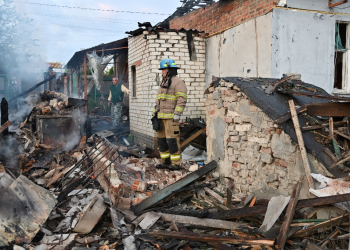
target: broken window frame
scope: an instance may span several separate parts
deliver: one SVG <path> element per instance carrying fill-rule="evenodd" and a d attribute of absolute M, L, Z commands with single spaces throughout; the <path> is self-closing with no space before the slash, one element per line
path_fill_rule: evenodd
<path fill-rule="evenodd" d="M 348 52 L 350 45 L 349 41 L 350 33 L 350 22 L 336 21 L 335 26 L 335 36 L 334 57 L 334 74 L 333 89 L 333 93 L 337 94 L 338 93 L 348 93 L 350 92 L 349 85 L 350 80 L 349 77 L 349 65 L 350 57 L 349 59 L 350 53 Z M 342 72 L 341 83 L 341 87 L 340 89 L 335 87 L 336 83 L 336 68 L 337 54 L 341 56 L 342 56 L 342 67 L 341 74 Z M 339 24 L 346 24 L 346 41 L 341 41 L 341 37 L 339 33 Z M 341 43 L 339 47 L 339 42 Z"/>

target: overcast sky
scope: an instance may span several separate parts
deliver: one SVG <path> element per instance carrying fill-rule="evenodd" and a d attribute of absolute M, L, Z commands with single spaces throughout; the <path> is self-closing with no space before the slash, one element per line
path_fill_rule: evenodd
<path fill-rule="evenodd" d="M 156 0 L 105 0 L 101 1 L 87 0 L 76 0 L 72 1 L 64 0 L 20 0 L 12 2 L 19 13 L 24 14 L 28 17 L 33 20 L 30 24 L 30 28 L 34 30 L 32 38 L 38 39 L 37 44 L 36 52 L 41 54 L 44 61 L 51 62 L 58 62 L 67 63 L 76 51 L 98 45 L 98 44 L 111 42 L 126 37 L 125 31 L 138 29 L 137 22 L 151 22 L 153 25 L 164 20 L 178 8 L 183 4 L 178 0 L 170 0 L 166 1 Z M 124 13 L 115 11 L 125 11 L 155 13 L 161 13 L 159 14 Z M 107 11 L 80 9 L 78 8 L 91 8 L 113 11 Z M 80 7 L 76 8 L 58 7 L 58 6 Z"/>

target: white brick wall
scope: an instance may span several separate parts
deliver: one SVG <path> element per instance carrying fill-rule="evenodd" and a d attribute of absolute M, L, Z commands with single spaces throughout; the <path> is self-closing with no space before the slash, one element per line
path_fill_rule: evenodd
<path fill-rule="evenodd" d="M 146 135 L 154 137 L 155 135 L 150 121 L 159 84 L 161 80 L 161 71 L 158 70 L 160 61 L 164 58 L 170 58 L 174 60 L 180 68 L 178 76 L 185 81 L 188 91 L 188 101 L 187 106 L 183 112 L 182 119 L 188 117 L 193 118 L 206 117 L 205 106 L 205 98 L 203 94 L 205 87 L 205 42 L 203 38 L 195 37 L 194 41 L 196 49 L 197 61 L 190 61 L 187 45 L 186 33 L 166 32 L 160 32 L 157 34 L 149 34 L 145 40 L 142 35 L 134 37 L 129 37 L 129 56 L 129 83 L 131 94 L 133 90 L 131 66 L 138 61 L 142 59 L 142 64 L 136 67 L 136 97 L 130 97 L 130 129 Z"/>

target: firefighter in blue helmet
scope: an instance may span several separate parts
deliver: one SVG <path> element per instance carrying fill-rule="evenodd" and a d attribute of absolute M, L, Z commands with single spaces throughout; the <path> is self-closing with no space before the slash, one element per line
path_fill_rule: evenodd
<path fill-rule="evenodd" d="M 157 132 L 157 138 L 162 164 L 157 165 L 157 168 L 165 168 L 173 170 L 179 170 L 181 162 L 180 134 L 180 130 L 179 126 L 180 122 L 180 117 L 186 105 L 187 99 L 187 89 L 183 80 L 177 76 L 177 70 L 178 68 L 174 60 L 167 58 L 161 61 L 159 70 L 162 70 L 162 81 L 160 85 L 156 99 L 156 104 L 153 113 L 157 116 L 160 128 Z"/>

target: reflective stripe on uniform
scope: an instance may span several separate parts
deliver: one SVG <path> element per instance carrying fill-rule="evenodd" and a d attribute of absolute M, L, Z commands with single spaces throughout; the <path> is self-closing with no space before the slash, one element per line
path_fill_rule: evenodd
<path fill-rule="evenodd" d="M 177 97 L 182 97 L 186 99 L 187 99 L 187 94 L 183 92 L 176 92 L 175 95 Z"/>
<path fill-rule="evenodd" d="M 174 114 L 172 113 L 158 113 L 158 118 L 161 119 L 170 119 L 174 118 Z"/>
<path fill-rule="evenodd" d="M 172 161 L 175 160 L 173 161 L 180 160 L 181 159 L 181 155 L 171 155 L 170 157 Z"/>
<path fill-rule="evenodd" d="M 178 100 L 175 98 L 178 98 L 174 95 L 162 94 L 158 94 L 156 98 L 157 100 L 162 99 L 174 100 L 174 101 Z"/>
<path fill-rule="evenodd" d="M 178 106 L 176 106 L 175 111 L 177 111 L 181 113 L 182 113 L 184 109 Z"/>
<path fill-rule="evenodd" d="M 160 153 L 160 157 L 163 159 L 168 158 L 170 157 L 170 153 Z"/>

